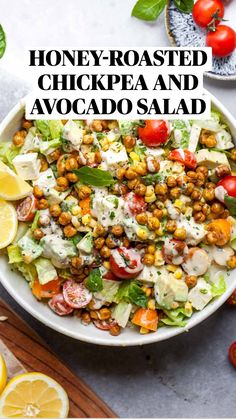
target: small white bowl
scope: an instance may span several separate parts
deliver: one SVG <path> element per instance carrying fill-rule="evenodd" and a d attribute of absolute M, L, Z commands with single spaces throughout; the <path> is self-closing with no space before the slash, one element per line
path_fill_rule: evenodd
<path fill-rule="evenodd" d="M 79 319 L 72 317 L 59 317 L 50 310 L 47 305 L 37 301 L 32 294 L 25 279 L 18 273 L 12 272 L 6 256 L 0 255 L 0 281 L 14 299 L 27 311 L 42 323 L 63 334 L 79 340 L 95 344 L 111 346 L 131 346 L 152 343 L 168 339 L 179 334 L 187 331 L 213 314 L 229 297 L 236 287 L 236 270 L 232 271 L 226 279 L 227 283 L 227 291 L 221 296 L 213 301 L 205 307 L 203 311 L 194 313 L 186 326 L 182 328 L 162 327 L 157 332 L 144 335 L 140 335 L 136 329 L 130 328 L 123 330 L 121 334 L 115 337 L 104 331 L 99 330 L 92 325 L 88 326 L 84 326 Z M 22 100 L 9 113 L 0 126 L 0 140 L 5 141 L 11 139 L 14 133 L 19 129 L 21 119 L 24 113 L 24 100 Z M 219 110 L 225 118 L 229 126 L 234 137 L 236 137 L 236 122 L 232 115 L 226 109 L 215 97 L 211 96 L 212 103 L 213 107 Z"/>

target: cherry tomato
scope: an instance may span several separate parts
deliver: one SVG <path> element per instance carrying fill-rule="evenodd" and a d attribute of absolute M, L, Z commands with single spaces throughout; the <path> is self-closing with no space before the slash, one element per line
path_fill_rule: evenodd
<path fill-rule="evenodd" d="M 211 31 L 207 33 L 206 40 L 206 44 L 207 46 L 212 48 L 212 54 L 216 57 L 224 57 L 228 56 L 233 53 L 234 50 L 236 45 L 236 35 L 234 30 L 230 27 L 226 25 L 219 25 L 216 29 L 215 31 Z"/>
<path fill-rule="evenodd" d="M 77 309 L 84 307 L 91 301 L 92 297 L 92 295 L 86 287 L 81 283 L 77 283 L 73 280 L 69 280 L 64 283 L 63 288 L 63 296 L 66 303 L 71 307 Z"/>
<path fill-rule="evenodd" d="M 128 213 L 129 211 L 134 215 L 136 215 L 146 211 L 147 204 L 146 203 L 144 197 L 139 195 L 132 192 L 127 193 L 124 198 L 127 204 Z"/>
<path fill-rule="evenodd" d="M 65 301 L 62 293 L 61 293 L 54 295 L 48 303 L 49 306 L 57 315 L 62 316 L 71 314 L 73 312 L 73 308 L 68 305 Z"/>
<path fill-rule="evenodd" d="M 60 292 L 61 282 L 58 278 L 47 283 L 43 285 L 41 285 L 38 279 L 39 278 L 36 278 L 33 283 L 32 290 L 33 295 L 39 300 L 46 298 L 50 298 L 54 295 L 59 293 Z"/>
<path fill-rule="evenodd" d="M 188 252 L 188 248 L 186 244 L 182 241 L 174 239 L 166 239 L 164 244 L 162 248 L 162 252 L 165 262 L 169 264 L 173 264 L 178 265 L 183 263 L 186 256 Z"/>
<path fill-rule="evenodd" d="M 228 304 L 232 306 L 236 306 L 236 289 L 232 294 L 227 301 Z"/>
<path fill-rule="evenodd" d="M 233 342 L 229 348 L 229 356 L 230 360 L 234 367 L 236 367 L 236 342 Z"/>
<path fill-rule="evenodd" d="M 192 12 L 193 18 L 196 24 L 202 28 L 206 28 L 211 22 L 216 14 L 218 15 L 216 16 L 222 19 L 224 15 L 224 6 L 220 0 L 198 0 L 194 5 Z M 215 20 L 215 25 L 218 25 L 220 22 L 220 20 Z"/>
<path fill-rule="evenodd" d="M 169 132 L 168 126 L 166 121 L 162 120 L 146 120 L 145 122 L 145 126 L 143 127 L 139 127 L 138 132 L 139 137 L 142 141 L 145 144 L 150 147 L 156 147 L 164 143 L 168 140 Z"/>
<path fill-rule="evenodd" d="M 176 161 L 185 165 L 187 168 L 194 169 L 197 167 L 197 162 L 194 153 L 190 152 L 189 150 L 179 149 L 174 149 L 169 153 L 168 158 L 169 160 Z"/>
<path fill-rule="evenodd" d="M 226 176 L 218 182 L 217 187 L 222 185 L 228 195 L 236 198 L 236 176 L 226 175 L 228 176 Z"/>
<path fill-rule="evenodd" d="M 97 319 L 99 320 L 94 320 L 93 323 L 98 329 L 106 331 L 110 330 L 113 326 L 117 325 L 117 322 L 114 320 L 110 321 L 102 320 L 104 321 Z"/>
<path fill-rule="evenodd" d="M 103 276 L 103 278 L 107 280 L 120 281 L 120 279 L 115 276 L 113 272 L 110 271 L 106 272 Z"/>
<path fill-rule="evenodd" d="M 116 277 L 123 279 L 131 279 L 137 277 L 142 270 L 143 266 L 141 262 L 141 258 L 140 253 L 133 249 L 128 249 L 124 247 L 119 247 L 121 248 L 114 249 L 110 257 L 110 266 L 112 271 Z"/>
<path fill-rule="evenodd" d="M 17 216 L 19 221 L 26 221 L 24 222 L 32 221 L 34 217 L 36 211 L 38 207 L 38 200 L 33 196 L 35 195 L 31 195 L 24 199 L 17 207 Z"/>

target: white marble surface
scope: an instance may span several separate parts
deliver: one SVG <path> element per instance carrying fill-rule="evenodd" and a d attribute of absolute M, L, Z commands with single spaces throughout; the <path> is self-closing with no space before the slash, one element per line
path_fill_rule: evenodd
<path fill-rule="evenodd" d="M 103 348 L 76 342 L 53 331 L 36 321 L 15 303 L 0 286 L 1 296 L 36 330 L 41 334 L 55 352 L 59 355 L 122 417 L 235 417 L 235 371 L 227 360 L 227 349 L 231 342 L 236 339 L 236 331 L 235 327 L 236 311 L 226 307 L 222 308 L 212 317 L 189 333 L 159 344 L 133 348 Z M 56 46 L 72 47 L 98 46 L 164 46 L 169 44 L 165 33 L 163 17 L 156 23 L 150 25 L 129 17 L 134 0 L 70 0 L 66 2 L 61 0 L 1 0 L 1 21 L 7 33 L 8 45 L 6 56 L 0 62 L 0 120 L 20 98 L 26 93 L 29 80 L 25 80 L 22 52 L 25 47 Z M 235 95 L 236 91 L 236 84 L 212 81 L 205 79 L 205 87 L 218 97 L 236 117 Z M 22 79 L 17 81 L 16 76 Z"/>

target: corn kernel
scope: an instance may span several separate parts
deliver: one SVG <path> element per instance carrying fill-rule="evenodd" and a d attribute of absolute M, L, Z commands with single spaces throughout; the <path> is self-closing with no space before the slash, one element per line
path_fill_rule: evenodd
<path fill-rule="evenodd" d="M 145 202 L 147 203 L 151 203 L 156 201 L 156 195 L 154 194 L 150 196 L 145 196 Z"/>
<path fill-rule="evenodd" d="M 153 299 L 151 299 L 149 300 L 147 305 L 148 309 L 155 310 L 155 300 Z"/>
<path fill-rule="evenodd" d="M 103 151 L 107 151 L 109 148 L 109 142 L 107 138 L 103 138 L 102 140 L 101 138 L 100 144 Z"/>
<path fill-rule="evenodd" d="M 72 216 L 71 221 L 71 222 L 76 229 L 78 229 L 79 228 L 81 224 L 77 217 L 76 216 Z"/>
<path fill-rule="evenodd" d="M 160 266 L 164 265 L 165 262 L 164 261 L 163 256 L 161 250 L 156 250 L 155 253 L 155 260 L 154 265 L 156 266 Z"/>
<path fill-rule="evenodd" d="M 179 267 L 173 264 L 168 264 L 166 267 L 169 272 L 175 272 L 178 268 Z"/>
<path fill-rule="evenodd" d="M 146 196 L 152 196 L 154 193 L 154 187 L 152 185 L 148 185 L 146 189 L 145 197 Z"/>
<path fill-rule="evenodd" d="M 104 268 L 108 270 L 110 270 L 110 262 L 108 261 L 104 261 L 103 264 Z"/>
<path fill-rule="evenodd" d="M 83 216 L 82 219 L 82 223 L 85 225 L 89 225 L 92 219 L 92 218 L 90 214 L 87 214 Z"/>
<path fill-rule="evenodd" d="M 166 208 L 164 208 L 162 210 L 163 214 L 163 218 L 164 217 L 168 215 L 168 212 Z"/>
<path fill-rule="evenodd" d="M 177 279 L 181 279 L 182 278 L 183 272 L 181 268 L 178 268 L 174 273 L 175 278 Z"/>
<path fill-rule="evenodd" d="M 183 207 L 183 203 L 180 199 L 176 199 L 174 203 L 174 206 L 180 209 Z"/>
<path fill-rule="evenodd" d="M 191 207 L 187 207 L 185 213 L 186 216 L 192 216 L 192 208 Z"/>
<path fill-rule="evenodd" d="M 71 195 L 68 195 L 65 200 L 70 202 L 71 204 L 73 202 L 75 205 L 78 204 L 78 199 L 75 197 Z"/>
<path fill-rule="evenodd" d="M 139 162 L 140 160 L 140 159 L 137 153 L 133 152 L 130 152 L 130 155 L 131 159 L 135 162 Z"/>
<path fill-rule="evenodd" d="M 160 237 L 164 235 L 163 229 L 161 227 L 157 230 L 155 230 L 156 235 L 159 237 Z"/>
<path fill-rule="evenodd" d="M 140 334 L 148 334 L 149 332 L 149 330 L 144 327 L 141 327 L 140 330 Z"/>
<path fill-rule="evenodd" d="M 188 300 L 185 304 L 185 307 L 184 305 L 186 312 L 187 310 L 190 314 L 192 311 L 192 305 Z"/>
<path fill-rule="evenodd" d="M 145 240 L 149 239 L 148 238 L 148 232 L 144 229 L 140 228 L 139 227 L 137 231 L 137 235 L 140 239 Z"/>
<path fill-rule="evenodd" d="M 179 174 L 183 172 L 185 168 L 185 167 L 182 163 L 176 162 L 174 162 L 172 168 L 172 173 Z"/>
<path fill-rule="evenodd" d="M 80 216 L 82 213 L 82 211 L 79 205 L 74 205 L 71 210 L 72 215 L 76 216 Z"/>

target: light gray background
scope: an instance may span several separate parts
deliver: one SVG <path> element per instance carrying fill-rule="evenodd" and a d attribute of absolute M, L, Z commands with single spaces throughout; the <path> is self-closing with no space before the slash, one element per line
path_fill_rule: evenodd
<path fill-rule="evenodd" d="M 187 334 L 179 336 L 169 341 L 137 348 L 106 348 L 80 343 L 57 333 L 36 321 L 15 303 L 0 286 L 1 295 L 47 342 L 54 351 L 63 358 L 78 375 L 83 379 L 122 417 L 235 417 L 235 387 L 236 373 L 229 363 L 227 357 L 228 346 L 236 337 L 235 319 L 236 311 L 225 306 L 209 319 Z M 128 0 L 43 0 L 1 0 L 1 21 L 8 35 L 8 48 L 4 59 L 0 61 L 0 119 L 2 119 L 16 102 L 20 98 L 28 91 L 29 79 L 24 80 L 24 66 L 23 49 L 29 47 L 39 48 L 41 46 L 49 47 L 122 46 L 169 46 L 165 30 L 163 17 L 153 24 L 145 23 L 129 17 L 134 1 Z M 205 79 L 205 87 L 226 105 L 236 117 L 236 84 L 232 82 L 218 82 Z"/>

